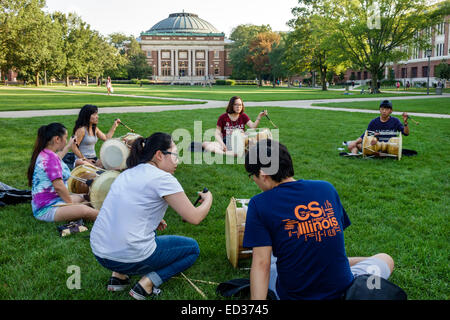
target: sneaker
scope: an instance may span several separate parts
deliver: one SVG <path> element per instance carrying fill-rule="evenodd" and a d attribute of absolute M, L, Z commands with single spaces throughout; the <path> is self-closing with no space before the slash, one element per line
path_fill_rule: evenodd
<path fill-rule="evenodd" d="M 130 279 L 128 278 L 124 280 L 120 279 L 116 277 L 110 277 L 109 282 L 108 280 L 107 290 L 110 291 L 122 291 L 126 289 L 126 287 L 128 287 L 130 283 Z"/>
<path fill-rule="evenodd" d="M 145 300 L 148 298 L 146 297 L 154 296 L 158 296 L 161 292 L 161 290 L 157 288 L 153 287 L 152 293 L 147 293 L 145 289 L 138 283 L 136 283 L 134 287 L 131 289 L 129 293 L 130 295 L 131 296 L 137 300 Z"/>

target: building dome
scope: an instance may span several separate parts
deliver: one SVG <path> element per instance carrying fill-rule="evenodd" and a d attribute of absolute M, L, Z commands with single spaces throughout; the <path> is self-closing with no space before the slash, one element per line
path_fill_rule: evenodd
<path fill-rule="evenodd" d="M 185 35 L 189 34 L 202 35 L 209 35 L 224 36 L 224 34 L 216 29 L 213 25 L 206 21 L 200 18 L 196 14 L 181 12 L 183 13 L 174 13 L 169 15 L 169 17 L 157 23 L 149 30 L 144 33 L 144 35 L 161 35 L 180 34 Z"/>

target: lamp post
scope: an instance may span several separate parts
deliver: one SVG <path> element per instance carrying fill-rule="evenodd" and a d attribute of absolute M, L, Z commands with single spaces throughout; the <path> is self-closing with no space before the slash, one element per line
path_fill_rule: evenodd
<path fill-rule="evenodd" d="M 432 50 L 431 49 L 427 49 L 426 51 L 426 55 L 428 58 L 427 76 L 427 95 L 429 95 L 429 87 L 430 71 L 430 59 L 432 54 Z"/>

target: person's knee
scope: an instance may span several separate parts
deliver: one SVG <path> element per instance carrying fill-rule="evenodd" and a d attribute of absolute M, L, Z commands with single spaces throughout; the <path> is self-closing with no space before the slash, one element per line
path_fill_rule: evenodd
<path fill-rule="evenodd" d="M 373 256 L 371 257 L 379 259 L 387 263 L 388 266 L 391 272 L 392 273 L 394 269 L 394 262 L 393 258 L 389 255 L 385 253 L 380 253 Z"/>
<path fill-rule="evenodd" d="M 99 210 L 91 208 L 87 206 L 83 206 L 86 208 L 83 208 L 84 210 L 83 214 L 85 218 L 85 219 L 93 221 L 95 221 L 98 215 L 99 211 Z"/>

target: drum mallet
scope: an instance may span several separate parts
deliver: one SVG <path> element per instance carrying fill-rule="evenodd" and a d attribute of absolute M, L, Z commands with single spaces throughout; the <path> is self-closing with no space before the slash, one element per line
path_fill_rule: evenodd
<path fill-rule="evenodd" d="M 408 119 L 412 120 L 416 125 L 419 125 L 419 122 L 416 121 L 408 115 Z"/>
<path fill-rule="evenodd" d="M 131 131 L 129 132 L 135 133 L 135 130 L 132 129 L 123 123 L 121 122 L 118 123 L 122 125 L 125 127 L 129 130 Z M 115 121 L 117 120 L 119 119 L 115 119 Z"/>
<path fill-rule="evenodd" d="M 194 207 L 197 205 L 201 198 L 201 196 L 199 196 L 195 202 L 194 205 Z M 202 192 L 203 193 L 207 193 L 209 191 L 208 188 L 205 187 Z"/>
<path fill-rule="evenodd" d="M 267 114 L 265 115 L 269 121 L 274 127 L 274 128 L 278 129 L 278 128 L 269 117 Z"/>

